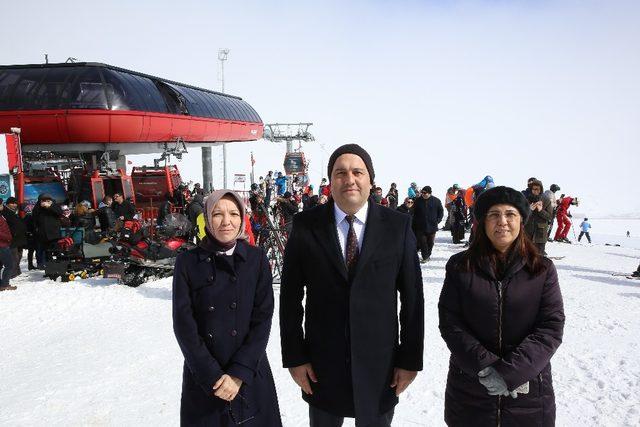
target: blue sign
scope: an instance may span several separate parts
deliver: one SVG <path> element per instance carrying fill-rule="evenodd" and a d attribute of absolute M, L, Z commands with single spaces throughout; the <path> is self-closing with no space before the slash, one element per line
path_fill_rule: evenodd
<path fill-rule="evenodd" d="M 13 196 L 11 189 L 12 189 L 11 183 L 12 179 L 12 177 L 8 174 L 4 174 L 0 175 L 0 197 L 3 201 L 3 202 L 7 200 L 8 198 Z"/>

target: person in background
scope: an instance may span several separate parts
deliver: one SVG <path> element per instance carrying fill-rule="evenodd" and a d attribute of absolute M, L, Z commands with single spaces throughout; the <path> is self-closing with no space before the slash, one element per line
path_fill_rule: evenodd
<path fill-rule="evenodd" d="M 445 202 L 444 207 L 447 213 L 447 216 L 444 223 L 443 230 L 447 231 L 451 230 L 453 220 L 451 213 L 452 204 L 456 199 L 459 188 L 458 184 L 454 184 L 453 186 L 448 188 L 445 197 Z"/>
<path fill-rule="evenodd" d="M 414 200 L 408 197 L 407 196 L 404 200 L 403 204 L 399 206 L 396 210 L 403 213 L 413 216 L 413 212 Z"/>
<path fill-rule="evenodd" d="M 275 183 L 277 190 L 277 196 L 283 196 L 284 194 L 287 190 L 287 181 L 286 176 L 283 175 L 281 171 L 277 173 L 277 178 L 275 179 Z"/>
<path fill-rule="evenodd" d="M 47 259 L 47 251 L 53 247 L 57 240 L 61 238 L 61 231 L 60 233 L 62 211 L 60 206 L 56 203 L 50 195 L 46 194 L 41 194 L 32 212 L 35 231 L 36 240 L 38 247 L 36 254 L 38 269 L 44 269 Z"/>
<path fill-rule="evenodd" d="M 101 231 L 103 236 L 106 236 L 107 233 L 115 227 L 116 219 L 117 219 L 114 212 L 112 208 L 113 202 L 113 198 L 110 196 L 105 196 L 99 204 L 98 210 L 96 215 L 100 224 Z"/>
<path fill-rule="evenodd" d="M 116 219 L 123 221 L 129 221 L 133 220 L 136 214 L 136 210 L 134 205 L 129 200 L 125 200 L 121 193 L 114 193 L 113 200 L 112 209 L 115 215 Z"/>
<path fill-rule="evenodd" d="M 396 210 L 398 206 L 398 192 L 396 183 L 391 183 L 390 188 L 386 196 L 386 198 L 388 202 L 388 207 L 394 210 Z"/>
<path fill-rule="evenodd" d="M 537 179 L 529 184 L 527 199 L 530 205 L 531 212 L 528 219 L 525 224 L 525 231 L 530 239 L 538 249 L 541 255 L 546 256 L 546 247 L 549 223 L 553 214 L 553 208 L 550 200 L 543 195 L 543 183 Z"/>
<path fill-rule="evenodd" d="M 313 194 L 313 186 L 309 185 L 306 192 L 304 192 L 301 199 L 303 207 L 303 210 L 308 210 L 314 208 L 318 203 L 318 196 Z"/>
<path fill-rule="evenodd" d="M 527 188 L 523 190 L 522 189 L 522 193 L 525 197 L 526 199 L 531 193 L 531 187 L 533 183 L 537 181 L 540 182 L 534 177 L 530 177 L 527 181 Z"/>
<path fill-rule="evenodd" d="M 264 200 L 266 211 L 268 211 L 270 206 L 272 194 L 275 185 L 275 181 L 273 175 L 273 171 L 268 171 L 268 173 L 266 177 L 265 178 L 265 196 Z"/>
<path fill-rule="evenodd" d="M 588 218 L 584 218 L 583 222 L 579 225 L 581 230 L 579 234 L 578 241 L 579 243 L 584 234 L 585 235 L 589 243 L 591 243 L 591 240 L 589 230 L 591 229 L 591 225 L 588 221 Z"/>
<path fill-rule="evenodd" d="M 570 219 L 571 215 L 569 208 L 573 205 L 578 206 L 578 198 L 574 198 L 569 196 L 561 197 L 558 201 L 558 205 L 556 217 L 558 226 L 554 239 L 554 241 L 566 243 L 572 243 L 567 237 L 572 224 Z"/>
<path fill-rule="evenodd" d="M 160 205 L 158 209 L 158 215 L 156 221 L 156 225 L 159 227 L 163 227 L 165 218 L 173 212 L 174 204 L 174 198 L 170 192 L 166 192 L 164 196 L 164 201 Z"/>
<path fill-rule="evenodd" d="M 457 198 L 451 203 L 450 210 L 451 218 L 451 228 L 452 240 L 454 244 L 458 244 L 463 243 L 465 236 L 465 231 L 468 213 L 467 207 L 464 200 L 465 190 L 460 188 L 457 192 Z"/>
<path fill-rule="evenodd" d="M 409 198 L 414 199 L 417 197 L 418 197 L 418 190 L 417 183 L 413 182 L 412 182 L 409 187 L 407 193 Z"/>
<path fill-rule="evenodd" d="M 12 238 L 12 234 L 8 224 L 4 216 L 5 207 L 0 199 L 0 225 L 0 267 L 2 270 L 0 277 L 0 291 L 13 290 L 17 289 L 16 287 L 10 285 L 10 279 L 12 278 L 13 274 L 14 261 L 11 250 Z"/>
<path fill-rule="evenodd" d="M 322 205 L 327 203 L 329 199 L 325 194 L 321 194 L 323 195 L 320 195 L 318 202 L 319 205 Z"/>
<path fill-rule="evenodd" d="M 27 248 L 27 227 L 23 219 L 19 216 L 18 203 L 17 199 L 14 197 L 9 197 L 4 207 L 0 212 L 7 222 L 12 234 L 12 239 L 10 247 L 13 260 L 13 271 L 12 278 L 16 277 L 21 274 L 20 264 L 22 257 L 23 249 Z"/>
<path fill-rule="evenodd" d="M 421 254 L 421 263 L 426 263 L 429 259 L 431 255 L 435 240 L 435 235 L 438 230 L 439 224 L 442 220 L 444 215 L 444 210 L 441 201 L 436 197 L 432 195 L 432 190 L 430 186 L 424 186 L 421 191 L 421 197 L 415 199 L 414 204 L 413 223 L 413 227 L 418 243 Z"/>
<path fill-rule="evenodd" d="M 67 204 L 63 204 L 65 205 L 61 205 L 62 215 L 60 218 L 61 226 L 61 227 L 68 228 L 72 226 L 73 213 L 72 212 L 70 208 Z"/>
<path fill-rule="evenodd" d="M 547 237 L 548 241 L 552 241 L 550 237 L 553 227 L 554 218 L 556 217 L 557 213 L 557 198 L 555 193 L 561 189 L 557 184 L 551 184 L 548 190 L 543 193 L 543 196 L 551 201 L 551 205 L 553 209 L 552 217 L 549 222 L 549 225 L 547 233 Z"/>
<path fill-rule="evenodd" d="M 191 192 L 191 197 L 193 197 L 196 195 L 200 195 L 204 197 L 204 191 L 201 187 L 201 184 L 199 183 L 195 183 L 194 186 L 193 190 Z"/>
<path fill-rule="evenodd" d="M 444 421 L 451 426 L 553 426 L 555 422 L 555 401 L 550 360 L 562 342 L 565 319 L 562 297 L 556 269 L 552 261 L 543 257 L 524 232 L 524 225 L 532 209 L 522 193 L 512 188 L 500 186 L 487 190 L 476 199 L 475 213 L 478 223 L 475 237 L 470 243 L 469 249 L 452 256 L 447 263 L 445 277 L 438 304 L 440 333 L 451 353 L 445 393 Z"/>
<path fill-rule="evenodd" d="M 298 212 L 298 205 L 290 192 L 286 191 L 282 197 L 277 197 L 276 202 L 282 216 L 284 224 L 284 228 L 288 236 L 290 234 L 293 224 L 293 219 L 294 215 Z"/>

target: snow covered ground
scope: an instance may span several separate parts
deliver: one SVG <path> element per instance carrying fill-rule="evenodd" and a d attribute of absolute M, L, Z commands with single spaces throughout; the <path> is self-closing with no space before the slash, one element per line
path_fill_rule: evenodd
<path fill-rule="evenodd" d="M 91 279 L 64 284 L 43 279 L 33 272 L 16 280 L 17 291 L 0 293 L 0 426 L 98 425 L 165 426 L 178 425 L 182 357 L 173 335 L 171 321 L 171 279 L 159 280 L 134 289 L 118 285 L 107 279 Z M 552 361 L 557 404 L 557 424 L 563 426 L 640 426 L 640 281 L 613 276 L 611 272 L 630 272 L 636 268 L 640 259 L 640 230 L 629 239 L 593 220 L 595 245 L 550 243 L 547 250 L 551 256 L 567 256 L 556 262 L 563 291 L 567 318 L 564 342 Z M 437 328 L 437 302 L 444 275 L 444 265 L 450 256 L 461 249 L 460 245 L 452 245 L 446 233 L 439 232 L 431 262 L 423 270 L 426 305 L 424 370 L 401 398 L 394 421 L 395 426 L 443 425 L 443 402 L 448 354 Z M 275 377 L 284 425 L 294 427 L 307 425 L 307 409 L 287 371 L 281 368 L 278 322 L 276 316 L 268 351 Z M 607 246 L 596 235 L 620 238 L 621 247 Z"/>

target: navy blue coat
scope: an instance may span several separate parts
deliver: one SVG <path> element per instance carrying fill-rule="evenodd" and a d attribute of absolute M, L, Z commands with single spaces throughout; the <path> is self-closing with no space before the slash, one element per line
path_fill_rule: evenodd
<path fill-rule="evenodd" d="M 524 260 L 519 260 L 506 272 L 504 280 L 497 280 L 492 268 L 487 265 L 478 265 L 475 271 L 467 272 L 460 268 L 463 252 L 451 257 L 446 267 L 446 275 L 439 302 L 440 331 L 451 352 L 445 399 L 445 422 L 452 426 L 553 426 L 555 422 L 555 400 L 552 382 L 550 360 L 561 343 L 565 318 L 562 299 L 555 267 L 550 259 L 543 259 L 546 270 L 536 275 L 530 274 L 524 267 Z M 491 365 L 501 374 L 510 391 L 529 381 L 529 394 L 520 394 L 517 398 L 491 396 L 478 380 L 477 372 Z"/>
<path fill-rule="evenodd" d="M 390 386 L 394 367 L 415 371 L 422 370 L 424 323 L 423 285 L 416 249 L 416 241 L 410 227 L 410 216 L 370 202 L 362 247 L 353 278 L 349 279 L 342 252 L 338 242 L 334 213 L 334 203 L 331 202 L 294 215 L 293 229 L 286 246 L 280 296 L 280 313 L 283 367 L 294 367 L 310 362 L 319 381 L 311 384 L 313 395 L 302 395 L 309 404 L 335 415 L 356 417 L 358 424 L 368 425 L 397 405 L 398 399 Z M 401 303 L 401 311 L 398 317 L 398 295 Z M 306 288 L 306 302 L 302 305 Z"/>
<path fill-rule="evenodd" d="M 243 425 L 264 427 L 281 426 L 281 422 L 274 383 L 266 353 L 274 306 L 271 271 L 263 250 L 252 246 L 242 240 L 237 243 L 233 256 L 216 255 L 199 247 L 180 254 L 176 260 L 173 284 L 173 324 L 176 337 L 185 359 L 183 374 L 181 409 L 181 425 L 223 426 L 234 425 L 229 412 L 229 404 L 213 395 L 212 385 L 225 373 L 244 381 L 239 394 L 231 404 L 231 409 L 238 422 L 254 417 Z"/>

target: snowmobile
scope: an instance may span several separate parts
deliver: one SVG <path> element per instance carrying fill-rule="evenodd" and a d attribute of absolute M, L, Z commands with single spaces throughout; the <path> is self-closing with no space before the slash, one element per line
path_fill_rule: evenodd
<path fill-rule="evenodd" d="M 78 277 L 83 279 L 100 275 L 102 271 L 102 263 L 111 257 L 111 244 L 107 241 L 95 239 L 87 239 L 84 228 L 80 227 L 73 227 L 69 228 L 61 228 L 61 237 L 53 248 L 48 251 L 48 260 L 45 267 L 44 276 L 55 281 L 60 278 L 62 282 L 75 281 Z"/>
<path fill-rule="evenodd" d="M 175 259 L 179 253 L 195 247 L 189 240 L 189 235 L 191 231 L 191 224 L 183 214 L 173 213 L 166 217 L 162 225 L 158 226 L 156 236 L 150 236 L 137 221 L 126 221 L 118 233 L 117 238 L 113 240 L 112 259 L 103 263 L 104 278 L 115 278 L 127 286 L 136 287 L 147 281 L 168 277 L 173 274 Z"/>

